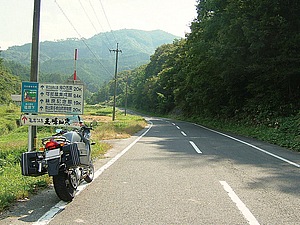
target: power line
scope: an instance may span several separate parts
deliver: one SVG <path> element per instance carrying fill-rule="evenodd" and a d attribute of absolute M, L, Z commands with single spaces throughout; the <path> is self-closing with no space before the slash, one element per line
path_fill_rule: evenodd
<path fill-rule="evenodd" d="M 104 14 L 108 25 L 110 29 L 110 31 L 112 34 L 116 43 L 118 42 L 115 36 L 110 24 L 106 13 L 103 5 L 101 1 L 102 0 L 99 0 L 100 4 L 101 4 L 102 10 Z"/>
<path fill-rule="evenodd" d="M 73 24 L 64 11 L 61 7 L 56 0 L 55 1 L 55 2 L 60 10 L 66 18 L 72 27 L 79 37 L 82 42 L 84 43 L 87 48 L 92 54 L 99 63 L 104 69 L 107 73 L 107 74 L 113 78 L 112 74 L 106 69 L 102 63 L 99 58 L 92 50 L 88 45 L 84 39 Z"/>
<path fill-rule="evenodd" d="M 99 33 L 97 29 L 89 15 L 83 5 L 81 1 L 82 0 L 79 0 L 80 5 L 89 21 L 93 27 L 97 35 Z M 90 0 L 89 1 L 89 3 L 98 21 L 98 24 L 99 22 L 101 28 L 103 29 L 100 23 L 96 13 L 93 6 L 92 5 Z M 107 48 L 109 49 L 109 46 L 104 42 Z M 108 43 L 110 44 L 109 40 Z M 108 41 L 108 38 L 107 39 Z"/>
<path fill-rule="evenodd" d="M 78 0 L 80 4 L 80 5 L 84 12 L 86 16 L 90 22 L 94 29 L 97 34 L 98 32 L 94 24 L 89 16 L 82 3 L 80 0 Z"/>
<path fill-rule="evenodd" d="M 109 49 L 109 46 L 108 45 L 111 45 L 110 41 L 106 33 L 107 32 L 104 32 L 104 29 L 101 23 L 100 24 L 100 20 L 95 10 L 95 6 L 94 8 L 91 2 L 91 0 L 89 0 L 89 3 L 97 20 L 97 21 L 101 28 L 104 33 L 104 34 L 108 43 L 109 44 L 107 45 L 105 44 L 108 49 Z"/>
<path fill-rule="evenodd" d="M 64 11 L 58 3 L 57 0 L 55 0 L 55 2 L 60 10 L 68 21 L 72 27 L 79 37 L 81 40 L 82 38 L 82 37 L 76 28 L 68 17 Z"/>

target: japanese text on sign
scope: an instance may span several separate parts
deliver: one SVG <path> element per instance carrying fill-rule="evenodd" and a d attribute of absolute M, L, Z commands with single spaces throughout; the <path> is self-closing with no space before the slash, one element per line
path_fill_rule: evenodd
<path fill-rule="evenodd" d="M 67 116 L 69 117 L 63 116 L 48 116 L 28 115 L 22 115 L 21 118 L 21 125 L 38 126 L 65 126 L 76 127 L 80 127 L 80 118 L 77 116 Z"/>
<path fill-rule="evenodd" d="M 83 96 L 84 90 L 83 85 L 67 84 L 42 84 L 34 82 L 22 82 L 22 106 L 21 111 L 27 113 L 36 113 L 59 114 L 66 114 L 79 115 L 83 114 L 84 101 Z"/>
<path fill-rule="evenodd" d="M 52 113 L 75 114 L 83 114 L 83 85 L 72 85 L 64 84 L 66 85 L 58 84 L 39 84 L 39 113 Z"/>
<path fill-rule="evenodd" d="M 34 82 L 22 82 L 22 95 L 21 100 L 22 102 L 21 107 L 21 111 L 23 112 L 34 113 L 38 111 L 38 83 Z"/>

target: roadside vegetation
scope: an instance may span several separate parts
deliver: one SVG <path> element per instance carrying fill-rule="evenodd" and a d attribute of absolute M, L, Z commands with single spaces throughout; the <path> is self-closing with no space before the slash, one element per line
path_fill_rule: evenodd
<path fill-rule="evenodd" d="M 18 200 L 29 198 L 31 194 L 35 193 L 39 190 L 47 187 L 51 184 L 52 180 L 48 175 L 37 177 L 27 177 L 21 175 L 20 159 L 22 153 L 27 151 L 28 131 L 28 126 L 18 126 L 17 122 L 20 118 L 21 113 L 19 107 L 12 105 L 6 106 L 0 106 L 0 121 L 2 133 L 0 135 L 0 212 L 7 208 Z M 122 112 L 117 110 L 116 120 L 112 122 L 112 109 L 100 105 L 96 106 L 85 106 L 85 113 L 83 117 L 86 124 L 93 123 L 92 139 L 97 144 L 93 146 L 92 157 L 95 160 L 104 156 L 104 155 L 111 146 L 101 140 L 107 139 L 126 138 L 142 129 L 146 126 L 146 122 L 140 116 L 129 115 L 125 116 Z M 38 143 L 41 143 L 40 139 L 49 136 L 55 132 L 55 127 L 38 127 Z"/>
<path fill-rule="evenodd" d="M 191 118 L 180 118 L 186 120 L 200 124 L 208 127 L 214 129 L 225 132 L 229 132 L 233 133 L 237 135 L 241 135 L 253 138 L 260 140 L 283 147 L 291 150 L 300 152 L 300 113 L 297 115 L 293 115 L 286 117 L 268 117 L 258 120 L 251 118 L 247 118 L 239 119 L 235 118 L 229 119 L 203 118 L 205 117 Z"/>
<path fill-rule="evenodd" d="M 141 110 L 140 112 L 148 115 L 164 117 L 171 118 L 177 120 L 186 121 L 194 123 L 222 132 L 226 132 L 247 137 L 253 138 L 273 144 L 295 151 L 300 152 L 300 111 L 297 115 L 283 116 L 276 116 L 271 113 L 261 113 L 258 115 L 255 114 L 249 115 L 238 116 L 230 118 L 214 117 L 196 115 L 188 117 L 175 112 L 168 114 L 162 114 L 150 113 L 146 111 Z M 139 111 L 138 108 L 134 110 Z"/>
<path fill-rule="evenodd" d="M 154 115 L 166 115 L 170 117 L 193 122 L 215 129 L 255 138 L 300 152 L 300 72 L 299 68 L 300 58 L 300 36 L 298 32 L 300 5 L 297 1 L 288 1 L 284 4 L 279 0 L 229 1 L 213 0 L 209 1 L 198 1 L 196 6 L 198 15 L 191 24 L 191 32 L 183 39 L 158 47 L 148 63 L 132 70 L 122 71 L 118 74 L 117 106 L 125 106 Z M 50 182 L 47 176 L 35 178 L 29 177 L 22 177 L 19 162 L 21 153 L 26 151 L 27 139 L 27 127 L 17 127 L 16 121 L 21 114 L 16 107 L 8 106 L 0 108 L 0 184 L 0 211 L 18 198 L 24 198 L 41 187 L 47 187 Z M 92 157 L 101 157 L 109 147 L 101 140 L 116 138 L 126 138 L 146 125 L 143 119 L 136 116 L 124 116 L 119 110 L 116 121 L 111 122 L 112 110 L 98 105 L 85 107 L 85 120 L 96 125 L 92 135 L 96 143 Z M 19 94 L 19 84 L 28 74 L 14 66 L 14 70 L 10 71 L 3 66 L 0 58 L 0 94 L 0 104 L 6 104 L 11 94 Z M 90 106 L 102 102 L 111 102 L 114 95 L 114 80 L 102 84 L 102 86 L 86 100 Z M 40 128 L 38 135 L 44 137 L 54 132 L 51 128 Z M 24 76 L 13 76 L 13 74 L 23 74 Z"/>
<path fill-rule="evenodd" d="M 212 127 L 238 133 L 260 139 L 295 150 L 300 152 L 300 126 L 299 122 L 300 112 L 300 37 L 299 32 L 296 28 L 300 27 L 300 21 L 299 17 L 300 5 L 295 1 L 289 1 L 284 4 L 279 0 L 228 1 L 217 0 L 197 1 L 197 18 L 190 24 L 191 32 L 187 34 L 185 39 L 176 40 L 171 44 L 161 45 L 150 58 L 149 63 L 129 71 L 123 71 L 119 73 L 118 78 L 119 91 L 118 104 L 157 115 L 176 115 L 184 120 L 188 119 Z M 91 104 L 108 100 L 108 96 L 113 96 L 113 80 L 107 83 L 89 98 Z"/>

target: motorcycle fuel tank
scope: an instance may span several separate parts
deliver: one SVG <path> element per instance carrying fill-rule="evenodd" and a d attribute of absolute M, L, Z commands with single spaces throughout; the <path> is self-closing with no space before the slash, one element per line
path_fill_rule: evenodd
<path fill-rule="evenodd" d="M 68 140 L 72 143 L 77 142 L 81 142 L 82 140 L 81 136 L 76 132 L 72 131 L 68 132 L 62 135 L 68 139 L 66 140 Z"/>

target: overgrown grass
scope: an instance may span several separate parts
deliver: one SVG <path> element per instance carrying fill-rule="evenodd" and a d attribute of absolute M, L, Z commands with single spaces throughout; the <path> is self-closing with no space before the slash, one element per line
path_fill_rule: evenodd
<path fill-rule="evenodd" d="M 205 126 L 223 131 L 229 132 L 254 138 L 274 144 L 296 151 L 300 151 L 300 112 L 299 114 L 287 117 L 264 117 L 259 119 L 249 116 L 244 118 L 221 119 L 202 117 L 196 117 L 188 120 L 204 125 Z"/>
<path fill-rule="evenodd" d="M 0 136 L 4 134 L 6 134 L 12 131 L 17 128 L 17 123 L 15 122 L 19 119 L 20 115 L 18 107 L 15 107 L 17 106 L 10 104 L 12 105 L 6 106 L 4 106 L 0 107 L 0 128 L 1 132 Z"/>
<path fill-rule="evenodd" d="M 18 127 L 17 122 L 21 114 L 19 107 L 11 105 L 9 106 L 0 106 L 0 119 L 1 129 L 5 129 L 5 132 L 0 134 L 0 212 L 7 208 L 17 200 L 27 198 L 38 190 L 42 188 L 48 187 L 51 182 L 51 178 L 47 175 L 36 177 L 27 177 L 21 175 L 20 159 L 22 153 L 27 151 L 28 133 L 28 126 Z M 92 131 L 92 140 L 96 142 L 92 150 L 92 158 L 95 159 L 102 157 L 110 147 L 107 143 L 101 141 L 105 139 L 122 138 L 126 138 L 140 130 L 147 124 L 141 117 L 129 115 L 124 116 L 122 112 L 117 111 L 116 120 L 112 122 L 112 109 L 99 106 L 85 106 L 85 113 L 83 117 L 86 123 L 94 123 L 94 128 Z M 40 139 L 49 136 L 55 132 L 55 127 L 38 127 L 38 143 L 41 143 Z"/>

